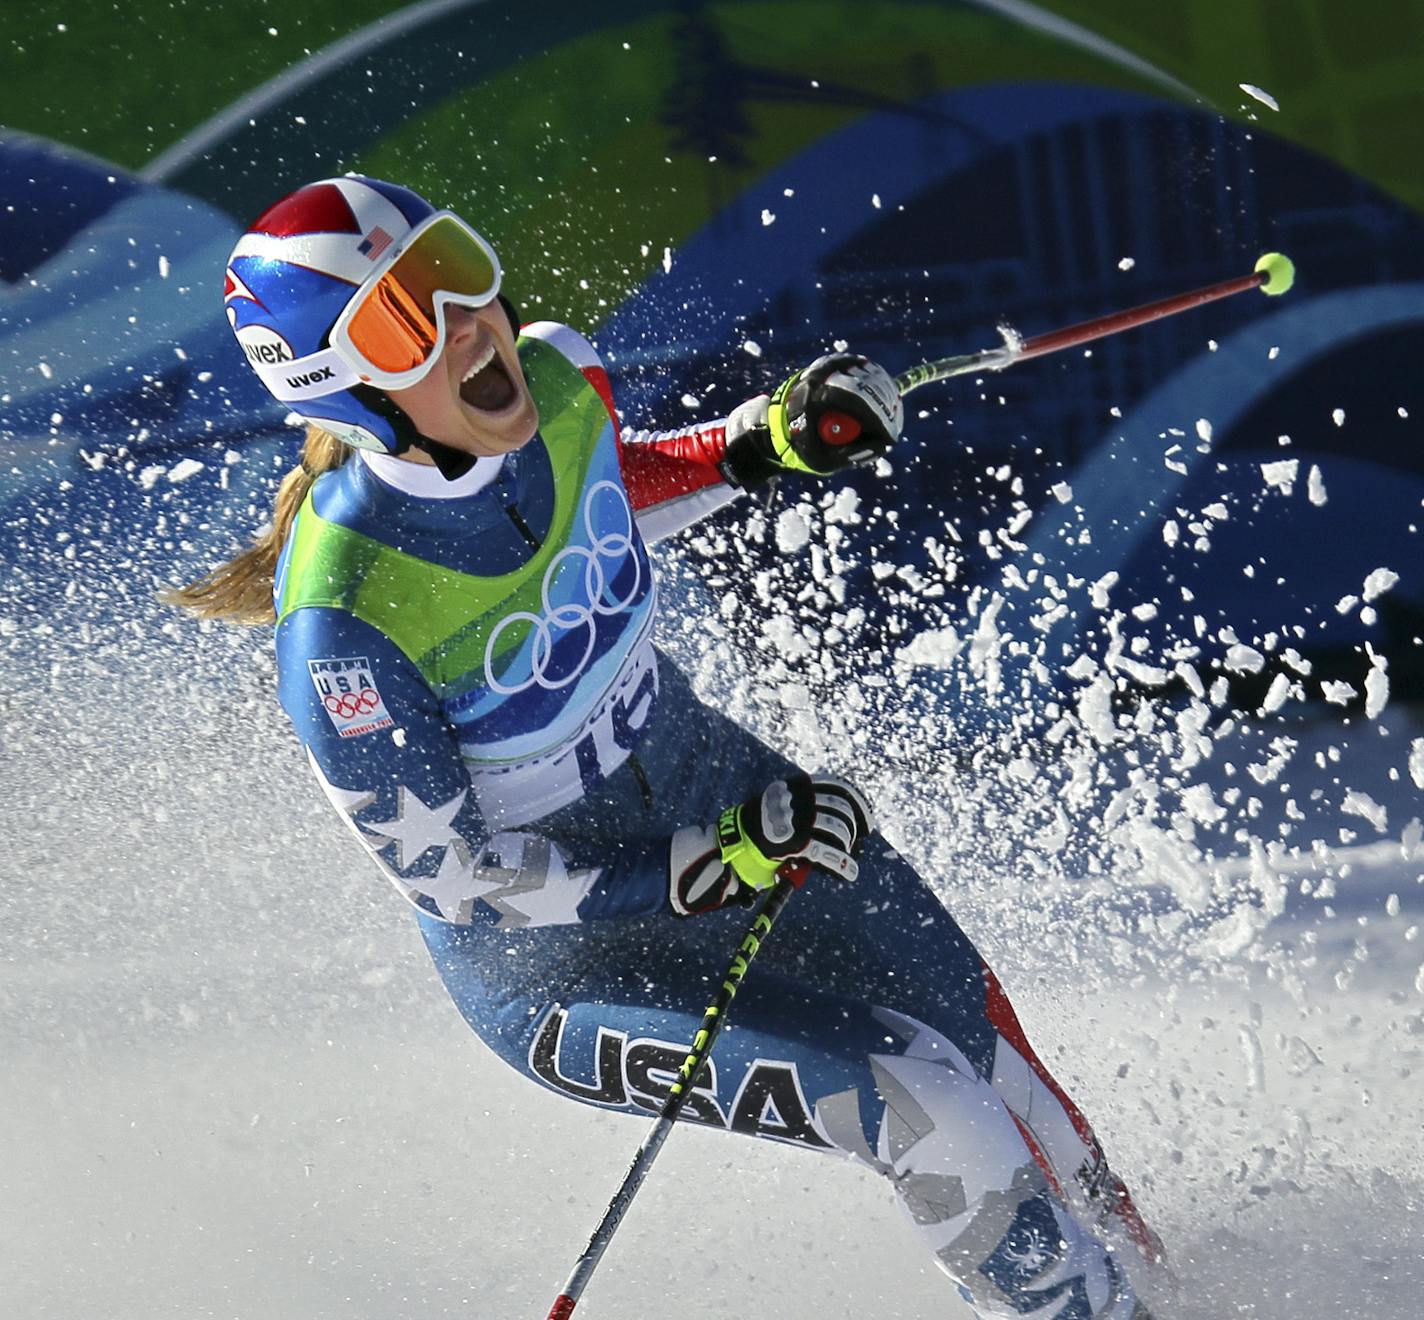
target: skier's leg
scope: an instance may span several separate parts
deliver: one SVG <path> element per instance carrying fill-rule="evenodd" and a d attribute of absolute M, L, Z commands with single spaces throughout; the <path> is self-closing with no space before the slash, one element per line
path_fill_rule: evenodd
<path fill-rule="evenodd" d="M 975 1073 L 995 1088 L 1054 1185 L 1081 1221 L 1107 1235 L 1133 1273 L 1167 1281 L 1161 1242 L 1143 1220 L 1122 1180 L 1109 1170 L 1100 1144 L 1085 1116 L 1035 1053 L 999 980 L 929 886 L 908 863 L 875 838 L 867 848 L 855 886 L 824 885 L 787 908 L 788 929 L 781 933 L 781 966 L 789 945 L 807 966 L 818 969 L 818 982 L 866 1002 L 882 1004 L 934 1027 L 966 1055 Z"/>
<path fill-rule="evenodd" d="M 1011 1112 L 1054 1169 L 1066 1196 L 1117 1244 L 1130 1244 L 1150 1268 L 1165 1267 L 1165 1253 L 1160 1239 L 1144 1221 L 1124 1181 L 1109 1169 L 1101 1146 L 1084 1114 L 1050 1073 L 1031 1046 L 1011 1004 L 992 969 L 984 964 L 987 1016 L 998 1032 L 991 1081 Z"/>
<path fill-rule="evenodd" d="M 820 989 L 785 969 L 785 960 L 758 967 L 688 1109 L 692 1121 L 852 1156 L 884 1175 L 939 1263 L 983 1317 L 1026 1313 L 1077 1320 L 1127 1320 L 1139 1312 L 1130 1282 L 1105 1248 L 1066 1204 L 1054 1172 L 1027 1128 L 1013 1117 L 988 1079 L 946 1035 L 905 1013 Z M 470 1024 L 510 1064 L 544 1086 L 587 1104 L 648 1114 L 658 1106 L 701 1020 L 701 1001 L 711 990 L 696 973 L 708 960 L 697 923 L 654 919 L 602 929 L 597 964 L 569 954 L 578 940 L 565 930 L 506 931 L 454 927 L 422 918 L 422 927 L 440 972 Z M 490 964 L 516 970 L 489 975 Z M 796 961 L 795 943 L 781 950 Z"/>
<path fill-rule="evenodd" d="M 901 1206 L 976 1313 L 985 1317 L 1014 1317 L 1027 1312 L 1057 1320 L 1144 1320 L 1147 1314 L 1110 1250 L 1084 1225 L 1065 1198 L 1054 1169 L 1030 1131 L 1008 1109 L 992 1084 L 976 1073 L 965 1056 L 936 1030 L 898 1014 L 878 1014 L 904 1043 L 902 1050 L 874 1055 L 870 1061 L 884 1109 L 876 1149 L 857 1152 L 861 1159 L 878 1166 L 893 1180 Z M 827 1112 L 828 1130 L 840 1136 Z"/>

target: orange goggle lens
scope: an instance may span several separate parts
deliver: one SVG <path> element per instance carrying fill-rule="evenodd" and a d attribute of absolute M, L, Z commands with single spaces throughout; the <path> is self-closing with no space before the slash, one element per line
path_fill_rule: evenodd
<path fill-rule="evenodd" d="M 429 360 L 439 339 L 439 314 L 435 306 L 435 294 L 442 291 L 457 300 L 488 301 L 497 290 L 497 270 L 488 252 L 453 218 L 443 217 L 427 228 L 367 293 L 347 324 L 345 335 L 353 349 L 379 372 L 398 373 L 417 368 Z"/>

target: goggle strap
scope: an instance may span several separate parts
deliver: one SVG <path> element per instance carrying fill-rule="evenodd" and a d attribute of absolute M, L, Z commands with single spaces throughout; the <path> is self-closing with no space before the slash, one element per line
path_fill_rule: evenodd
<path fill-rule="evenodd" d="M 360 384 L 362 378 L 334 348 L 329 347 L 301 358 L 274 364 L 252 364 L 255 372 L 272 395 L 282 402 L 296 403 L 324 396 Z"/>

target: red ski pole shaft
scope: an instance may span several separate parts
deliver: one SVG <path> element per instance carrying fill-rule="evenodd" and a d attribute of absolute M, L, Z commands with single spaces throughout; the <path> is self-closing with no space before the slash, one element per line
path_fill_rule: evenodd
<path fill-rule="evenodd" d="M 905 371 L 895 379 L 901 395 L 927 384 L 981 371 L 1000 371 L 1017 362 L 1080 345 L 1255 288 L 1272 297 L 1285 293 L 1294 282 L 1294 267 L 1288 258 L 1276 252 L 1261 256 L 1252 273 L 1020 341 L 1008 343 L 992 349 L 922 363 Z"/>
<path fill-rule="evenodd" d="M 1070 348 L 1140 326 L 1263 285 L 1268 277 L 1263 270 L 1115 313 L 1096 318 L 1025 340 L 1015 356 L 1019 361 Z"/>

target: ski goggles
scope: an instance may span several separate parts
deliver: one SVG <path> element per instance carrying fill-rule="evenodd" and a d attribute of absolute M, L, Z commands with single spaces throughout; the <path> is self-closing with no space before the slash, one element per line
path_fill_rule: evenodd
<path fill-rule="evenodd" d="M 444 307 L 450 303 L 479 308 L 495 300 L 501 287 L 501 267 L 492 246 L 460 217 L 448 211 L 438 211 L 418 224 L 403 242 L 393 247 L 353 296 L 331 329 L 329 343 L 365 381 L 384 389 L 403 389 L 421 380 L 444 349 L 446 337 Z"/>

